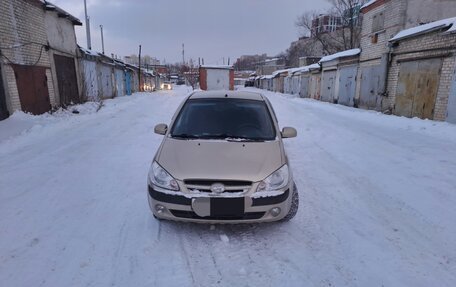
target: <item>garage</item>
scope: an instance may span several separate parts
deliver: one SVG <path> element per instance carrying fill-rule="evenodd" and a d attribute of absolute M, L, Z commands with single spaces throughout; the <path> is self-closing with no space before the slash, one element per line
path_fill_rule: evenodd
<path fill-rule="evenodd" d="M 394 107 L 394 114 L 407 117 L 416 117 L 424 119 L 434 119 L 434 110 L 440 79 L 440 71 L 442 64 L 442 59 L 438 58 L 432 59 L 425 59 L 417 61 L 409 61 L 400 63 L 400 67 L 397 87 L 396 92 L 396 99 Z"/>

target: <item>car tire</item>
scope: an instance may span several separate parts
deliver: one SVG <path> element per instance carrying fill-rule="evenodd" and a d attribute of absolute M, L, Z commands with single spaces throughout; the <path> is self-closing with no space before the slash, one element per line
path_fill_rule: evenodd
<path fill-rule="evenodd" d="M 292 200 L 290 209 L 288 213 L 282 220 L 282 221 L 286 221 L 284 222 L 291 220 L 297 214 L 299 206 L 299 196 L 297 188 L 295 182 L 293 185 L 293 189 Z"/>

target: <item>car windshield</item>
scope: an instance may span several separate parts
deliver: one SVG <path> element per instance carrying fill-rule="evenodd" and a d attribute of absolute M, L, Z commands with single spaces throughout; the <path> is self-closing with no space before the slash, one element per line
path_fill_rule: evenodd
<path fill-rule="evenodd" d="M 222 139 L 259 141 L 274 140 L 276 135 L 272 119 L 265 103 L 262 101 L 242 99 L 191 99 L 186 102 L 175 121 L 173 128 L 172 126 L 171 136 L 175 138 L 192 139 Z"/>

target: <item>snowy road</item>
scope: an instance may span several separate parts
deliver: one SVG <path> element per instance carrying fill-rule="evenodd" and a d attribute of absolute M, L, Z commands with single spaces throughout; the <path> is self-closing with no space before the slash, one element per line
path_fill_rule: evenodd
<path fill-rule="evenodd" d="M 308 100 L 289 98 L 268 92 L 281 124 L 298 128 L 298 138 L 287 140 L 286 145 L 300 193 L 301 207 L 295 219 L 287 223 L 229 226 L 214 226 L 155 221 L 149 210 L 146 198 L 146 178 L 149 164 L 162 138 L 152 133 L 154 124 L 168 121 L 187 91 L 183 87 L 173 91 L 144 94 L 111 100 L 97 113 L 86 103 L 79 114 L 62 114 L 34 117 L 18 113 L 0 124 L 0 286 L 260 286 L 408 286 L 456 286 L 456 126 L 437 122 L 400 118 Z"/>

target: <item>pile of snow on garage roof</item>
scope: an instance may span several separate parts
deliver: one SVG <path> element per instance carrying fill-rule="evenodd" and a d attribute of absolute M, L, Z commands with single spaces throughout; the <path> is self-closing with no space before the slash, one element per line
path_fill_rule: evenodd
<path fill-rule="evenodd" d="M 363 5 L 362 5 L 360 9 L 366 8 L 367 7 L 371 5 L 377 1 L 378 0 L 372 0 L 368 2 Z"/>
<path fill-rule="evenodd" d="M 202 65 L 199 67 L 203 68 L 214 69 L 231 69 L 234 67 L 231 65 Z"/>
<path fill-rule="evenodd" d="M 320 61 L 320 63 L 325 62 L 344 57 L 354 56 L 360 54 L 361 50 L 358 48 L 355 49 L 347 50 L 323 57 Z"/>
<path fill-rule="evenodd" d="M 456 32 L 456 17 L 445 19 L 444 19 L 415 27 L 404 30 L 401 31 L 392 38 L 391 37 L 390 41 L 395 41 L 414 36 L 421 34 L 426 33 L 445 28 L 450 28 L 445 32 L 448 33 L 452 33 Z"/>

